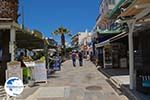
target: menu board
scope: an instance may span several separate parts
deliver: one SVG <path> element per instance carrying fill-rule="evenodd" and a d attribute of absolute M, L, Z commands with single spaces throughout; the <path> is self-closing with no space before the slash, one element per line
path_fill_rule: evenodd
<path fill-rule="evenodd" d="M 12 61 L 12 62 L 7 63 L 6 78 L 7 79 L 11 77 L 17 77 L 21 79 L 22 80 L 23 80 L 23 76 L 22 72 L 21 63 L 16 61 Z"/>
<path fill-rule="evenodd" d="M 34 71 L 35 72 L 34 77 L 36 82 L 45 81 L 47 81 L 47 72 L 45 68 L 42 68 L 38 67 L 40 68 L 36 67 L 35 66 Z"/>
<path fill-rule="evenodd" d="M 35 82 L 45 82 L 43 81 L 47 82 L 47 74 L 46 65 L 44 61 L 36 61 L 35 63 L 34 72 L 34 76 Z"/>

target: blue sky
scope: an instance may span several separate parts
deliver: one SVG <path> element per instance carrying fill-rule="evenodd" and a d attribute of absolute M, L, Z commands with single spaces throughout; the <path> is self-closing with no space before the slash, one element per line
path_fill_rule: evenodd
<path fill-rule="evenodd" d="M 24 7 L 24 14 L 25 26 L 31 29 L 36 29 L 40 31 L 45 35 L 43 36 L 52 37 L 50 33 L 56 29 L 60 26 L 63 26 L 67 28 L 71 31 L 72 34 L 76 34 L 77 32 L 84 31 L 87 29 L 90 31 L 94 26 L 96 22 L 96 17 L 98 16 L 99 12 L 99 4 L 101 0 L 20 0 L 20 10 L 23 3 Z M 60 41 L 60 39 L 58 36 L 54 36 L 54 38 L 58 41 Z M 69 37 L 66 37 L 66 41 L 70 41 Z M 22 17 L 19 18 L 19 23 L 21 23 Z M 19 12 L 21 13 L 21 9 Z"/>

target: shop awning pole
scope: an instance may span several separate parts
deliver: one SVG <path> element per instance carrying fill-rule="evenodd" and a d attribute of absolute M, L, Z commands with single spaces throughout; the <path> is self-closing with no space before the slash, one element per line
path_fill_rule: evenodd
<path fill-rule="evenodd" d="M 10 30 L 10 40 L 9 47 L 9 51 L 11 55 L 11 61 L 14 61 L 15 59 L 15 42 L 16 36 L 16 32 L 15 28 L 12 27 Z"/>
<path fill-rule="evenodd" d="M 148 8 L 150 7 L 146 8 L 141 12 L 134 17 L 135 18 L 127 21 L 127 22 L 129 29 L 129 33 L 128 37 L 129 41 L 128 39 L 129 43 L 129 67 L 130 81 L 130 89 L 133 90 L 136 86 L 135 87 L 136 83 L 135 84 L 136 80 L 135 82 L 136 77 L 135 79 L 136 75 L 135 77 L 136 74 L 134 72 L 134 55 L 133 40 L 133 32 L 135 25 L 136 21 L 140 19 L 141 18 L 142 18 L 148 14 L 149 12 L 150 14 L 150 8 Z"/>
<path fill-rule="evenodd" d="M 133 52 L 134 54 L 133 41 L 133 32 L 136 20 L 132 20 L 127 22 L 129 29 L 128 42 L 129 40 L 129 68 L 130 82 L 130 89 L 133 90 L 135 82 L 134 84 L 134 56 Z"/>

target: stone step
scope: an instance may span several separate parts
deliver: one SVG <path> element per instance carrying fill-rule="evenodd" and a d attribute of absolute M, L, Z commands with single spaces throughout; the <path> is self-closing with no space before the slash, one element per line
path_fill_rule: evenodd
<path fill-rule="evenodd" d="M 0 93 L 4 91 L 5 91 L 4 87 L 0 87 Z"/>
<path fill-rule="evenodd" d="M 4 92 L 3 90 L 1 93 L 0 91 L 0 96 L 2 94 L 6 94 L 5 90 Z"/>
<path fill-rule="evenodd" d="M 0 92 L 6 91 L 4 89 L 0 89 Z"/>
<path fill-rule="evenodd" d="M 0 97 L 6 97 L 6 94 L 1 94 Z"/>
<path fill-rule="evenodd" d="M 0 86 L 0 97 L 5 97 L 6 95 L 6 94 L 5 90 L 3 86 Z"/>

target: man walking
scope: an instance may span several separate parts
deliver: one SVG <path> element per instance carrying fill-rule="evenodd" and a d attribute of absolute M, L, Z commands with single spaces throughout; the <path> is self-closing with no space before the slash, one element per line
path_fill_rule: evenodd
<path fill-rule="evenodd" d="M 80 50 L 78 54 L 79 60 L 79 65 L 82 66 L 83 66 L 83 55 L 81 51 Z"/>
<path fill-rule="evenodd" d="M 74 50 L 72 53 L 72 58 L 73 66 L 76 67 L 76 52 Z"/>

